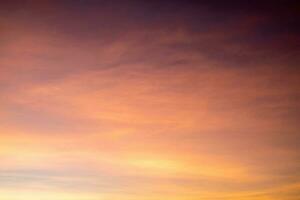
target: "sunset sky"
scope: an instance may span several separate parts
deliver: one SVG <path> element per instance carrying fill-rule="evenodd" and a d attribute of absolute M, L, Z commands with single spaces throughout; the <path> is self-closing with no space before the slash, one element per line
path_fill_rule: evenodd
<path fill-rule="evenodd" d="M 29 0 L 0 0 L 0 200 L 296 200 L 300 199 L 300 42 L 299 7 L 292 1 L 196 1 L 189 0 L 175 1 L 110 0 L 105 1 L 79 0 Z"/>

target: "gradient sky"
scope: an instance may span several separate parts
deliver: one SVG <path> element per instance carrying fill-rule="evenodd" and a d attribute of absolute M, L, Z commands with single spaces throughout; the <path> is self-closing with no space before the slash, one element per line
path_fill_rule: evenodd
<path fill-rule="evenodd" d="M 8 1 L 0 1 L 0 200 L 295 200 L 300 199 L 300 54 L 299 8 L 291 1 L 238 1 L 162 1 L 21 1 Z"/>

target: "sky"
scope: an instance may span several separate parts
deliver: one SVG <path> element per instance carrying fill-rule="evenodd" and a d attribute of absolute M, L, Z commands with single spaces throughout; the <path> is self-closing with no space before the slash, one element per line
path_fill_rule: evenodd
<path fill-rule="evenodd" d="M 300 51 L 299 8 L 295 1 L 187 1 L 156 1 L 116 0 L 108 1 L 76 0 L 72 1 L 4 0 L 0 2 L 0 200 L 206 200 L 296 200 L 300 198 Z"/>

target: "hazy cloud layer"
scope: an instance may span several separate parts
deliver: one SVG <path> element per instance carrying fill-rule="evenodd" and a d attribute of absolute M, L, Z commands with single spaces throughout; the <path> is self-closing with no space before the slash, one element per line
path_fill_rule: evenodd
<path fill-rule="evenodd" d="M 7 1 L 0 10 L 0 200 L 67 200 L 118 199 L 125 200 L 188 199 L 291 200 L 299 198 L 300 176 L 299 122 L 300 116 L 299 36 L 295 24 L 295 10 L 288 6 L 282 7 L 275 3 L 267 8 L 265 3 L 250 5 L 240 3 L 229 6 L 216 3 L 177 2 L 171 3 L 146 2 L 64 1 L 16 1 L 11 3 Z"/>

